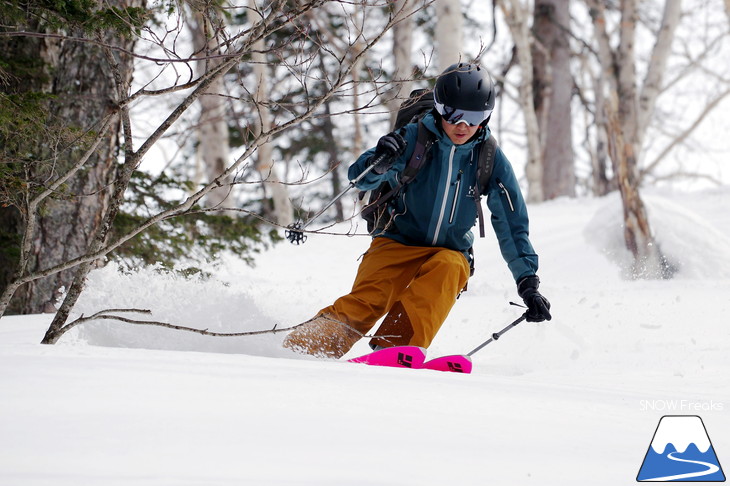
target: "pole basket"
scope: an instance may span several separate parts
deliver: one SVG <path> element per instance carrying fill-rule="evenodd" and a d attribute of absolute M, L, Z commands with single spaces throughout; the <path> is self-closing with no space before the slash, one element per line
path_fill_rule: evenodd
<path fill-rule="evenodd" d="M 302 221 L 298 221 L 287 226 L 287 230 L 285 232 L 285 237 L 293 244 L 300 245 L 307 241 L 307 237 L 302 230 L 303 230 L 303 225 Z"/>

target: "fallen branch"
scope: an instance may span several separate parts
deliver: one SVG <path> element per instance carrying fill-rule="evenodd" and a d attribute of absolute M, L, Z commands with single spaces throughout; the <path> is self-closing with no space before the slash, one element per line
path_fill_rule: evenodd
<path fill-rule="evenodd" d="M 300 325 L 284 328 L 278 328 L 276 323 L 273 328 L 267 330 L 226 333 L 210 331 L 206 329 L 199 329 L 157 321 L 137 320 L 109 313 L 126 313 L 151 314 L 153 311 L 146 309 L 105 309 L 87 317 L 83 315 L 66 326 L 67 330 L 89 321 L 98 320 L 115 320 L 131 324 L 156 326 L 170 329 L 197 333 L 203 335 L 221 337 L 232 337 L 249 336 L 290 331 Z"/>
<path fill-rule="evenodd" d="M 133 309 L 107 309 L 99 311 L 94 314 L 87 317 L 83 315 L 68 324 L 65 328 L 66 331 L 81 324 L 91 321 L 98 320 L 114 320 L 130 324 L 156 326 L 176 330 L 196 333 L 207 336 L 222 337 L 238 337 L 280 333 L 293 330 L 309 323 L 311 319 L 302 323 L 289 327 L 278 327 L 276 323 L 273 328 L 265 330 L 236 332 L 229 333 L 209 331 L 208 329 L 200 329 L 157 321 L 133 319 L 109 313 L 131 313 L 151 315 L 152 311 L 148 309 Z M 358 334 L 363 338 L 370 338 L 374 336 L 364 334 L 343 323 L 339 323 Z M 399 336 L 378 336 L 386 338 Z"/>

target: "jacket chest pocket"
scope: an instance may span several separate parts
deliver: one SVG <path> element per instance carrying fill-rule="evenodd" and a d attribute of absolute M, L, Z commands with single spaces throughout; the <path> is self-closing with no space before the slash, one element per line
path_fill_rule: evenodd
<path fill-rule="evenodd" d="M 509 206 L 511 212 L 515 212 L 515 208 L 511 197 L 508 190 L 507 189 L 503 183 L 499 179 L 495 179 L 497 184 L 500 189 L 501 194 L 506 200 Z"/>
<path fill-rule="evenodd" d="M 459 171 L 457 178 L 453 186 L 453 200 L 448 221 L 451 225 L 454 221 L 461 197 L 461 188 L 463 171 Z"/>

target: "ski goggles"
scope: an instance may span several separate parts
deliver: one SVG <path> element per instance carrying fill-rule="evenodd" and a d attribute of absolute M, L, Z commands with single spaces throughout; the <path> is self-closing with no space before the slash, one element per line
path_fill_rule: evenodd
<path fill-rule="evenodd" d="M 470 126 L 477 126 L 482 124 L 491 114 L 493 110 L 477 111 L 472 111 L 453 108 L 435 101 L 435 107 L 437 111 L 446 122 L 453 125 L 461 123 L 465 123 Z"/>

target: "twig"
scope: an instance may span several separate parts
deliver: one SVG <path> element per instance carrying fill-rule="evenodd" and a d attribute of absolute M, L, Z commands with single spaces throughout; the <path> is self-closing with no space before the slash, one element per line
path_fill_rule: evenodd
<path fill-rule="evenodd" d="M 137 320 L 109 313 L 134 313 L 151 315 L 152 311 L 148 309 L 120 309 L 107 309 L 99 311 L 87 317 L 82 315 L 77 319 L 65 326 L 65 331 L 84 323 L 96 320 L 114 320 L 130 324 L 139 325 L 147 325 L 161 327 L 181 331 L 191 332 L 207 336 L 222 337 L 238 337 L 280 333 L 287 332 L 308 324 L 312 319 L 290 327 L 278 327 L 278 324 L 274 324 L 273 328 L 265 330 L 253 331 L 233 332 L 229 333 L 209 331 L 208 329 L 200 329 L 157 321 Z M 344 323 L 338 321 L 332 320 L 346 327 L 359 335 L 363 338 L 370 338 L 375 336 L 363 334 Z M 377 336 L 382 338 L 400 337 L 399 336 L 387 336 Z"/>
<path fill-rule="evenodd" d="M 276 323 L 273 328 L 267 330 L 226 333 L 210 331 L 206 329 L 199 329 L 157 321 L 137 320 L 109 313 L 127 313 L 150 314 L 153 312 L 148 309 L 105 309 L 87 317 L 82 316 L 65 326 L 65 331 L 84 323 L 95 320 L 115 320 L 131 324 L 156 326 L 171 329 L 196 333 L 207 336 L 226 337 L 249 336 L 267 334 L 272 334 L 289 331 L 301 325 L 285 328 L 278 328 Z"/>

